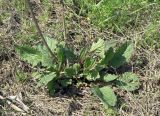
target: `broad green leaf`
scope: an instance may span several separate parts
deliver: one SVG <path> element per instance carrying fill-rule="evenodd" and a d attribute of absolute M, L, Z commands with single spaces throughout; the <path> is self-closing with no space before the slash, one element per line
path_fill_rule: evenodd
<path fill-rule="evenodd" d="M 64 57 L 62 57 L 64 53 L 59 53 L 60 51 L 58 50 L 64 47 L 64 44 L 61 42 L 59 42 L 55 39 L 47 37 L 45 37 L 45 39 L 49 47 L 52 51 L 52 52 L 56 54 L 57 53 L 58 54 L 58 58 L 62 60 Z M 42 55 L 42 65 L 45 66 L 52 66 L 53 62 L 53 60 L 48 50 L 45 45 L 39 45 L 36 47 L 40 50 L 38 51 L 41 51 Z M 61 59 L 60 57 L 61 55 Z"/>
<path fill-rule="evenodd" d="M 55 52 L 58 44 L 58 41 L 55 39 L 49 37 L 45 37 L 45 39 L 49 47 L 52 51 L 53 52 Z M 45 45 L 44 47 L 46 48 Z"/>
<path fill-rule="evenodd" d="M 84 68 L 90 70 L 93 68 L 94 68 L 94 67 L 96 64 L 95 60 L 93 58 L 89 57 L 87 58 L 86 59 L 84 63 Z"/>
<path fill-rule="evenodd" d="M 43 56 L 42 54 L 42 65 L 44 66 L 48 66 L 46 67 L 52 66 L 54 62 L 53 61 L 52 57 L 50 56 L 51 55 L 46 52 L 44 52 L 46 53 L 42 52 Z"/>
<path fill-rule="evenodd" d="M 111 106 L 115 106 L 117 101 L 117 98 L 115 94 L 111 88 L 106 86 L 104 87 L 100 87 L 102 88 L 95 87 L 97 88 L 92 89 L 93 93 L 106 105 L 109 106 L 107 105 Z"/>
<path fill-rule="evenodd" d="M 129 91 L 133 91 L 139 88 L 140 84 L 139 79 L 137 75 L 131 72 L 127 72 L 125 73 L 120 77 L 118 77 L 120 78 L 116 80 L 116 83 L 117 87 L 118 87 L 125 90 Z"/>
<path fill-rule="evenodd" d="M 102 59 L 104 57 L 105 47 L 105 41 L 103 39 L 99 39 L 96 43 L 94 42 L 91 47 L 90 50 L 90 52 L 94 52 L 92 53 L 99 55 Z"/>
<path fill-rule="evenodd" d="M 42 58 L 41 62 L 43 66 L 52 66 L 53 64 L 53 60 L 50 54 L 47 49 L 43 48 L 45 47 L 41 45 L 38 45 L 37 48 L 41 53 L 42 54 Z"/>
<path fill-rule="evenodd" d="M 113 58 L 114 54 L 113 48 L 109 48 L 107 52 L 105 52 L 105 57 L 101 60 L 100 65 L 104 65 L 107 66 L 110 60 Z"/>
<path fill-rule="evenodd" d="M 99 72 L 103 70 L 105 68 L 97 63 L 94 69 L 98 71 Z"/>
<path fill-rule="evenodd" d="M 80 70 L 80 64 L 76 63 L 73 65 L 73 67 L 76 71 L 76 73 L 77 75 Z"/>
<path fill-rule="evenodd" d="M 109 65 L 114 67 L 117 68 L 127 62 L 128 62 L 132 54 L 133 50 L 132 44 L 128 44 L 128 42 L 125 43 L 117 49 L 113 57 L 109 63 Z"/>
<path fill-rule="evenodd" d="M 126 59 L 126 60 L 128 63 L 130 59 L 134 50 L 133 45 L 134 44 L 129 44 L 126 50 L 123 55 Z"/>
<path fill-rule="evenodd" d="M 62 47 L 58 47 L 60 48 L 57 48 L 57 56 L 59 63 L 61 63 L 65 62 L 65 53 L 63 52 L 65 52 L 63 48 Z"/>
<path fill-rule="evenodd" d="M 46 37 L 46 41 L 49 42 L 48 45 L 51 49 L 52 47 L 53 54 L 54 52 L 56 56 L 57 53 L 57 57 L 59 61 L 60 62 L 64 61 L 65 57 L 64 58 L 65 54 L 64 56 L 63 44 L 62 46 L 60 42 L 59 44 L 56 40 L 49 38 Z M 41 51 L 42 55 L 42 65 L 45 66 L 52 66 L 53 64 L 54 63 L 52 58 L 50 54 L 44 45 L 39 45 L 36 47 L 40 50 L 38 51 Z"/>
<path fill-rule="evenodd" d="M 60 82 L 63 87 L 67 87 L 67 86 L 72 84 L 72 79 L 63 79 L 65 80 L 60 80 Z"/>
<path fill-rule="evenodd" d="M 65 57 L 69 62 L 73 63 L 77 60 L 77 56 L 75 55 L 74 50 L 66 48 L 64 48 Z"/>
<path fill-rule="evenodd" d="M 36 49 L 32 47 L 26 46 L 16 46 L 16 49 L 20 56 L 22 60 L 26 60 L 26 61 L 34 66 L 35 66 L 40 62 L 42 61 L 42 56 L 41 52 Z"/>
<path fill-rule="evenodd" d="M 64 48 L 65 47 L 65 43 L 63 42 L 58 42 L 56 39 L 48 37 L 47 35 L 45 38 L 45 39 L 49 47 L 52 51 L 52 52 L 56 52 L 56 51 L 59 45 L 60 46 Z M 48 51 L 44 45 L 43 44 L 44 48 L 45 49 Z"/>
<path fill-rule="evenodd" d="M 106 74 L 103 78 L 103 79 L 105 82 L 109 82 L 114 80 L 118 78 L 118 76 L 113 74 Z"/>
<path fill-rule="evenodd" d="M 32 77 L 38 79 L 42 77 L 42 74 L 38 72 L 33 72 L 32 75 Z"/>
<path fill-rule="evenodd" d="M 105 44 L 105 51 L 107 51 L 111 48 L 114 48 L 116 46 L 117 42 L 118 41 L 112 40 L 114 41 L 106 41 Z"/>
<path fill-rule="evenodd" d="M 96 50 L 100 50 L 103 49 L 105 45 L 105 41 L 103 39 L 99 39 L 96 43 L 94 42 L 91 47 L 90 52 L 92 52 Z"/>
<path fill-rule="evenodd" d="M 90 81 L 94 81 L 100 78 L 99 72 L 96 70 L 91 70 L 87 72 L 86 75 L 86 79 Z"/>
<path fill-rule="evenodd" d="M 38 54 L 40 52 L 38 50 L 30 46 L 19 46 L 17 45 L 15 46 L 17 51 L 21 53 L 35 54 Z"/>
<path fill-rule="evenodd" d="M 57 77 L 55 76 L 57 76 L 55 72 L 53 72 L 49 74 L 44 74 L 46 75 L 42 76 L 39 82 L 44 85 L 46 85 L 51 81 Z"/>
<path fill-rule="evenodd" d="M 66 68 L 65 71 L 66 76 L 71 77 L 76 75 L 76 69 L 72 67 L 68 67 L 70 68 Z"/>
<path fill-rule="evenodd" d="M 84 61 L 85 60 L 87 56 L 88 48 L 86 47 L 82 48 L 80 51 L 80 55 L 79 56 L 80 60 Z"/>
<path fill-rule="evenodd" d="M 58 90 L 58 86 L 59 87 L 57 82 L 53 80 L 49 82 L 48 81 L 47 87 L 49 91 L 50 95 L 54 95 L 56 91 L 57 88 Z"/>
<path fill-rule="evenodd" d="M 53 72 L 57 72 L 58 70 L 58 66 L 60 65 L 56 64 L 51 65 L 53 66 L 47 67 L 47 71 Z"/>

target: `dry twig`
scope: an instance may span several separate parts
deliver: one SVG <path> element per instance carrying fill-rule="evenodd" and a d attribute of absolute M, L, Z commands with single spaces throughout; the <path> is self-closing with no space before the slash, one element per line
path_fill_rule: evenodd
<path fill-rule="evenodd" d="M 31 15 L 35 24 L 37 30 L 44 44 L 48 50 L 51 55 L 53 59 L 57 59 L 56 58 L 52 51 L 49 47 L 45 39 L 39 26 L 36 18 L 35 17 L 32 7 L 30 3 L 30 0 L 26 0 L 27 3 L 31 13 Z"/>

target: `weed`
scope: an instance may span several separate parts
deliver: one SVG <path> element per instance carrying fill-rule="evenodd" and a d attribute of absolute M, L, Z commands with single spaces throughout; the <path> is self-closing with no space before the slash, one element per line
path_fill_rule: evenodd
<path fill-rule="evenodd" d="M 45 46 L 41 44 L 33 47 L 27 46 L 16 46 L 17 51 L 22 59 L 22 60 L 26 61 L 34 66 L 39 66 L 43 68 L 41 70 L 33 73 L 33 77 L 35 77 L 39 80 L 39 84 L 47 86 L 49 90 L 52 95 L 60 87 L 64 88 L 75 84 L 79 85 L 79 82 L 88 82 L 92 83 L 93 87 L 92 91 L 96 95 L 103 101 L 105 105 L 115 106 L 117 101 L 117 97 L 112 89 L 112 86 L 116 85 L 116 87 L 129 91 L 133 91 L 139 88 L 140 83 L 137 75 L 131 72 L 127 72 L 121 75 L 115 74 L 110 74 L 104 71 L 110 68 L 114 68 L 115 69 L 123 65 L 129 61 L 133 51 L 133 45 L 128 42 L 123 43 L 120 47 L 116 48 L 114 42 L 112 45 L 112 42 L 106 43 L 104 40 L 100 39 L 96 42 L 95 42 L 89 47 L 83 48 L 78 52 L 66 47 L 64 42 L 59 42 L 52 38 L 46 37 L 45 39 L 48 45 L 54 54 L 57 60 L 53 60 Z M 98 82 L 106 82 L 105 86 L 99 88 L 95 83 Z"/>

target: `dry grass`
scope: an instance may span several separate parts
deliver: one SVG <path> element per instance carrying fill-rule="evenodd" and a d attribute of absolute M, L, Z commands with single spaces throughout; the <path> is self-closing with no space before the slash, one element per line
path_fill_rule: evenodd
<path fill-rule="evenodd" d="M 160 106 L 160 86 L 160 74 L 159 61 L 160 54 L 152 50 L 145 50 L 145 49 L 141 51 L 141 53 L 137 54 L 138 57 L 145 58 L 147 59 L 148 63 L 143 67 L 134 67 L 137 68 L 136 71 L 136 72 L 141 75 L 141 83 L 142 83 L 141 87 L 138 92 L 134 94 L 128 93 L 126 94 L 125 98 L 124 98 L 126 102 L 125 101 L 124 109 L 128 109 L 125 111 L 124 112 L 123 108 L 122 106 L 120 111 L 122 115 L 127 116 L 125 115 L 131 116 L 129 115 L 138 116 L 158 116 L 160 112 L 159 110 Z M 140 54 L 142 53 L 143 51 L 143 54 Z M 129 112 L 131 113 L 128 113 Z"/>

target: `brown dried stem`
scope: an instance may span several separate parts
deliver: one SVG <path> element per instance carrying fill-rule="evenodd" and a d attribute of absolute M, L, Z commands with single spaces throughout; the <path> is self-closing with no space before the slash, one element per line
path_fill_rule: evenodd
<path fill-rule="evenodd" d="M 37 19 L 36 19 L 31 5 L 30 0 L 26 0 L 27 3 L 32 17 L 34 22 L 39 35 L 41 38 L 45 46 L 49 52 L 53 59 L 55 59 L 56 58 L 52 51 L 49 47 L 45 39 L 39 26 L 38 23 Z"/>
<path fill-rule="evenodd" d="M 63 10 L 62 8 L 63 11 L 62 12 L 63 24 L 63 32 L 64 40 L 68 39 L 67 38 L 66 33 L 66 28 L 65 15 L 65 9 L 64 0 L 59 1 L 61 2 L 62 6 Z"/>

